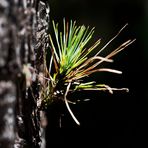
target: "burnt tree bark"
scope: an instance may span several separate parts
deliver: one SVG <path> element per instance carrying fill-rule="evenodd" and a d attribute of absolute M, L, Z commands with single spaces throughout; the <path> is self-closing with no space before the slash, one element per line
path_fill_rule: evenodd
<path fill-rule="evenodd" d="M 41 139 L 41 132 L 43 129 L 41 126 L 40 113 L 37 102 L 39 101 L 39 94 L 40 88 L 38 78 L 38 74 L 44 72 L 44 62 L 45 50 L 48 46 L 46 43 L 48 39 L 47 33 L 48 29 L 49 13 L 48 3 L 46 1 L 36 0 L 1 0 L 0 3 L 0 111 L 0 147 L 11 148 L 25 148 L 23 147 L 32 148 L 37 148 L 41 147 L 44 148 L 46 144 L 42 144 Z"/>

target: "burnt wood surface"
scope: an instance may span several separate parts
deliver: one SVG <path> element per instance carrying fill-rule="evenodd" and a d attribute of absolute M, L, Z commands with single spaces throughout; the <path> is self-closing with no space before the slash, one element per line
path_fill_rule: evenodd
<path fill-rule="evenodd" d="M 41 130 L 40 113 L 37 104 L 40 89 L 38 80 L 36 75 L 32 69 L 36 71 L 37 73 L 44 72 L 44 59 L 43 61 L 44 50 L 47 46 L 46 42 L 48 41 L 47 33 L 48 29 L 49 13 L 49 7 L 47 1 L 33 0 L 1 0 L 0 3 L 0 147 L 4 148 L 25 148 L 23 147 L 32 148 L 37 148 L 41 147 L 44 148 L 45 144 L 43 145 L 41 141 L 41 133 L 44 129 Z M 27 80 L 27 73 L 31 74 L 30 80 Z M 28 68 L 28 73 L 23 71 L 24 67 Z"/>

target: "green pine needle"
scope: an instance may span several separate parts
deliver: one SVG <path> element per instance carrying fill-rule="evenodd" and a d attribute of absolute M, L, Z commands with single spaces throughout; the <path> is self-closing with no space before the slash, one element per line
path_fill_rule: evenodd
<path fill-rule="evenodd" d="M 108 90 L 111 94 L 115 90 L 128 90 L 125 88 L 120 89 L 116 88 L 111 88 L 110 86 L 103 84 L 97 84 L 93 81 L 89 82 L 83 82 L 83 77 L 87 77 L 93 73 L 105 71 L 103 72 L 110 72 L 118 74 L 123 73 L 120 71 L 108 68 L 101 68 L 100 65 L 104 62 L 113 62 L 112 57 L 134 42 L 136 40 L 129 40 L 123 43 L 118 47 L 110 53 L 104 57 L 100 56 L 100 53 L 104 51 L 109 44 L 116 38 L 127 25 L 127 24 L 112 38 L 109 41 L 103 48 L 99 49 L 98 47 L 101 41 L 99 38 L 92 46 L 88 47 L 88 44 L 92 38 L 95 30 L 95 28 L 90 29 L 90 27 L 85 27 L 84 25 L 80 26 L 76 26 L 76 21 L 70 21 L 70 24 L 63 19 L 63 31 L 60 31 L 58 27 L 58 23 L 56 24 L 52 20 L 53 25 L 54 35 L 50 34 L 49 35 L 50 42 L 51 48 L 50 47 L 51 56 L 47 72 L 50 80 L 47 84 L 47 86 L 44 86 L 43 93 L 44 93 L 43 98 L 43 104 L 46 105 L 58 98 L 64 98 L 62 99 L 66 104 L 66 106 L 75 122 L 79 124 L 77 120 L 68 106 L 67 95 L 69 91 L 92 90 Z M 93 53 L 97 53 L 92 56 L 89 56 L 93 54 Z M 60 95 L 62 97 L 59 97 L 59 93 Z"/>

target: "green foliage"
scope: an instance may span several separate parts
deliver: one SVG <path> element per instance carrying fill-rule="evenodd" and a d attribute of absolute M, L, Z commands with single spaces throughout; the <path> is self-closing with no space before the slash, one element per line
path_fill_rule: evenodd
<path fill-rule="evenodd" d="M 94 52 L 97 48 L 101 41 L 99 38 L 91 47 L 87 47 L 94 33 L 94 28 L 91 29 L 88 27 L 83 26 L 85 25 L 79 26 L 76 25 L 76 21 L 70 21 L 70 24 L 63 19 L 63 32 L 59 32 L 58 23 L 56 25 L 53 20 L 53 27 L 55 38 L 50 34 L 49 36 L 51 48 L 50 49 L 51 56 L 46 76 L 50 80 L 47 80 L 46 84 L 43 88 L 42 99 L 43 97 L 43 102 L 42 102 L 44 106 L 48 105 L 55 100 L 59 99 L 64 101 L 71 115 L 77 124 L 79 123 L 73 114 L 68 104 L 67 95 L 69 91 L 86 90 L 107 90 L 111 93 L 113 93 L 113 90 L 128 90 L 125 88 L 120 89 L 112 88 L 105 84 L 97 84 L 93 81 L 94 82 L 83 82 L 83 77 L 87 77 L 93 73 L 104 71 L 119 74 L 123 73 L 120 71 L 108 68 L 101 68 L 100 65 L 104 62 L 113 62 L 112 57 L 121 51 L 136 40 L 129 40 L 125 42 L 118 47 L 110 53 L 104 57 L 100 56 L 100 53 L 115 39 L 126 26 L 127 24 L 106 44 L 103 48 L 96 52 Z M 92 56 L 89 56 L 94 53 L 96 53 Z"/>

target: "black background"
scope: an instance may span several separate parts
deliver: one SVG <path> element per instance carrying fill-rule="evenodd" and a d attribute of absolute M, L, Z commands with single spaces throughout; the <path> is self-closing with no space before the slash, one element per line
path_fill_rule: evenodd
<path fill-rule="evenodd" d="M 49 117 L 49 124 L 47 128 L 47 147 L 51 144 L 66 144 L 67 142 L 76 143 L 80 142 L 85 144 L 87 143 L 96 144 L 96 147 L 113 147 L 124 147 L 128 146 L 133 147 L 137 146 L 141 147 L 146 140 L 146 136 L 143 133 L 148 134 L 147 129 L 148 124 L 147 120 L 148 116 L 148 102 L 147 73 L 146 71 L 148 63 L 148 45 L 147 41 L 148 35 L 148 0 L 102 0 L 104 1 L 96 0 L 50 0 L 50 18 L 62 23 L 64 17 L 68 20 L 76 20 L 78 24 L 83 24 L 88 25 L 91 27 L 95 26 L 95 32 L 93 41 L 101 37 L 102 41 L 100 48 L 112 37 L 116 34 L 118 30 L 128 22 L 128 26 L 120 35 L 106 50 L 112 50 L 121 43 L 131 38 L 132 39 L 136 38 L 136 42 L 131 45 L 118 55 L 114 57 L 114 63 L 107 66 L 123 71 L 123 75 L 109 74 L 101 73 L 103 74 L 92 75 L 92 80 L 96 80 L 97 82 L 109 84 L 110 86 L 117 87 L 126 87 L 130 89 L 129 93 L 121 92 L 116 92 L 112 95 L 107 93 L 95 92 L 87 92 L 84 94 L 80 93 L 75 96 L 82 98 L 91 98 L 91 101 L 87 102 L 82 102 L 75 106 L 71 106 L 81 124 L 80 128 L 76 125 L 68 113 L 63 117 L 63 129 L 58 130 L 54 129 L 54 122 L 52 125 L 52 118 Z M 66 132 L 65 128 L 69 128 Z"/>

